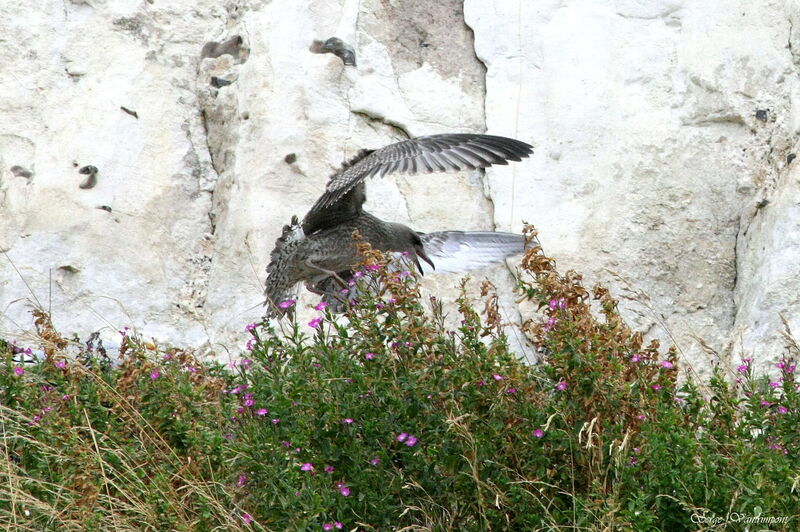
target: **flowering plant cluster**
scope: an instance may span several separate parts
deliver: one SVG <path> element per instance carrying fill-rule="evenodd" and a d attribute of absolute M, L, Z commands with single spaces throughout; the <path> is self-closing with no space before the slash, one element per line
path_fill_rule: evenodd
<path fill-rule="evenodd" d="M 43 313 L 38 314 L 42 362 L 23 365 L 16 345 L 0 343 L 0 408 L 8 467 L 0 469 L 0 520 L 24 529 L 285 530 L 535 530 L 546 529 L 677 530 L 695 528 L 692 515 L 756 514 L 778 516 L 800 516 L 796 487 L 800 461 L 800 401 L 797 378 L 800 349 L 792 341 L 767 375 L 757 375 L 751 358 L 704 379 L 687 370 L 671 349 L 665 352 L 626 327 L 609 292 L 600 287 L 587 291 L 577 273 L 560 274 L 535 245 L 524 257 L 521 293 L 539 308 L 540 315 L 522 325 L 540 358 L 539 365 L 526 365 L 510 350 L 491 286 L 483 284 L 483 313 L 476 311 L 465 294 L 457 301 L 458 317 L 448 316 L 440 300 L 422 301 L 414 274 L 390 270 L 381 255 L 364 246 L 365 268 L 355 276 L 358 296 L 341 317 L 320 303 L 311 322 L 252 323 L 244 327 L 248 345 L 241 358 L 226 365 L 197 361 L 190 353 L 165 349 L 126 330 L 121 332 L 120 364 L 100 364 L 99 349 L 61 338 Z M 287 299 L 286 309 L 301 304 Z"/>
<path fill-rule="evenodd" d="M 233 411 L 234 403 L 221 393 L 232 386 L 234 376 L 219 364 L 201 363 L 188 352 L 164 349 L 126 329 L 119 332 L 119 356 L 113 363 L 100 342 L 63 338 L 53 327 L 46 313 L 35 309 L 39 361 L 20 364 L 17 348 L 0 341 L 0 422 L 5 428 L 2 455 L 9 458 L 0 475 L 0 522 L 15 530 L 89 530 L 138 529 L 173 530 L 204 520 L 234 530 L 243 523 L 235 513 L 233 495 L 208 481 L 224 467 L 224 434 L 211 426 L 214 418 L 221 424 L 226 411 Z"/>

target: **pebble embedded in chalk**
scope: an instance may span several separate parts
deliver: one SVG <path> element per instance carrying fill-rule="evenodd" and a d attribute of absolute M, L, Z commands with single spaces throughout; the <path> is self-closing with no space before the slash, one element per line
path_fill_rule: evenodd
<path fill-rule="evenodd" d="M 80 168 L 79 173 L 88 176 L 79 186 L 79 188 L 84 189 L 90 189 L 94 187 L 97 183 L 97 177 L 98 169 L 95 166 L 89 165 Z"/>

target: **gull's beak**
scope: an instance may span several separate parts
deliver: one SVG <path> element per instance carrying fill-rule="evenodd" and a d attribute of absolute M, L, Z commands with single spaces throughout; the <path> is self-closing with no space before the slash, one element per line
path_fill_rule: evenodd
<path fill-rule="evenodd" d="M 415 246 L 413 255 L 414 261 L 420 273 L 424 275 L 421 265 L 419 261 L 420 258 L 430 265 L 435 271 L 435 266 L 431 259 L 426 255 L 422 246 Z"/>

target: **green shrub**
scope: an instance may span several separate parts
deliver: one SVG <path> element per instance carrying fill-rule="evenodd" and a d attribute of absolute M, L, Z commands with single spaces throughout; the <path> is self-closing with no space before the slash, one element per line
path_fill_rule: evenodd
<path fill-rule="evenodd" d="M 0 522 L 17 530 L 207 530 L 210 522 L 237 524 L 227 487 L 215 481 L 215 475 L 224 468 L 224 437 L 215 425 L 223 425 L 225 408 L 220 401 L 220 392 L 232 376 L 216 364 L 200 364 L 185 353 L 174 351 L 165 353 L 122 330 L 121 365 L 112 368 L 102 351 L 62 339 L 53 329 L 46 314 L 36 312 L 36 321 L 46 358 L 41 363 L 27 367 L 13 361 L 12 355 L 18 350 L 9 345 L 0 354 L 4 363 L 0 371 L 0 413 L 5 467 L 0 468 Z M 65 357 L 67 349 L 78 352 L 76 357 Z"/>
<path fill-rule="evenodd" d="M 71 347 L 53 331 L 45 315 L 38 316 L 46 361 L 17 373 L 7 345 L 0 375 L 4 448 L 9 466 L 0 473 L 0 519 L 21 529 L 176 530 L 250 529 L 259 530 L 542 530 L 676 530 L 710 528 L 752 522 L 751 529 L 795 530 L 800 510 L 799 412 L 794 343 L 772 378 L 754 375 L 748 360 L 728 375 L 718 369 L 707 383 L 688 373 L 679 378 L 679 363 L 670 349 L 664 355 L 655 341 L 648 345 L 619 318 L 615 301 L 601 286 L 587 292 L 576 273 L 559 274 L 537 247 L 524 257 L 520 293 L 540 306 L 541 316 L 522 327 L 542 355 L 542 363 L 533 367 L 520 362 L 509 350 L 491 286 L 483 284 L 485 307 L 479 315 L 462 296 L 457 303 L 461 326 L 449 331 L 441 302 L 421 303 L 413 273 L 387 271 L 380 255 L 366 248 L 361 300 L 337 318 L 321 305 L 311 323 L 251 324 L 249 349 L 233 370 L 195 360 L 187 352 L 168 352 L 125 333 L 121 366 L 103 367 L 97 354 L 85 352 L 65 363 L 64 352 Z"/>

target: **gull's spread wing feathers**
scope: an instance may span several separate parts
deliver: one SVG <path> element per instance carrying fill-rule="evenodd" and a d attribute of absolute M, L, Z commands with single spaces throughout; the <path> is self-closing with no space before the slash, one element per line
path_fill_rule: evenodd
<path fill-rule="evenodd" d="M 443 231 L 420 235 L 426 254 L 434 263 L 436 272 L 441 273 L 453 273 L 462 272 L 496 263 L 508 257 L 523 253 L 525 249 L 525 241 L 524 236 L 516 234 L 497 232 L 463 231 Z M 422 272 L 427 273 L 432 269 L 425 263 Z"/>
<path fill-rule="evenodd" d="M 325 191 L 308 213 L 304 222 L 304 229 L 319 227 L 321 217 L 347 194 L 366 179 L 376 175 L 383 176 L 392 173 L 405 173 L 409 174 L 472 170 L 497 165 L 506 165 L 510 161 L 519 161 L 532 153 L 532 146 L 518 140 L 497 136 L 478 134 L 440 134 L 420 137 L 395 143 L 373 151 L 363 150 L 331 177 Z M 352 200 L 363 198 L 360 193 L 348 197 Z M 317 222 L 309 225 L 308 220 Z"/>

